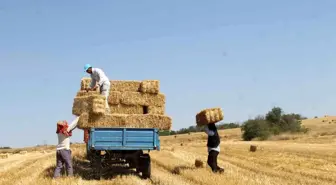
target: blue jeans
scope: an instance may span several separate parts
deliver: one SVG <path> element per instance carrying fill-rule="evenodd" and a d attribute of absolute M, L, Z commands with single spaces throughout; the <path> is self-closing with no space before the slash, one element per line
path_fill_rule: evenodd
<path fill-rule="evenodd" d="M 71 154 L 72 153 L 71 150 L 61 149 L 63 150 L 57 150 L 56 155 L 56 168 L 54 172 L 54 178 L 61 176 L 61 171 L 65 163 L 66 170 L 68 176 L 73 176 L 73 170 Z"/>

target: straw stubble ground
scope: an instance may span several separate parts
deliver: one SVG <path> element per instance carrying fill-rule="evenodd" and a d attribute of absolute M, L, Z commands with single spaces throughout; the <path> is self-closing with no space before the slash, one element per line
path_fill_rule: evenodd
<path fill-rule="evenodd" d="M 54 181 L 51 179 L 53 171 L 55 167 L 55 152 L 43 154 L 30 152 L 25 155 L 17 154 L 9 156 L 7 159 L 0 159 L 0 184 L 38 184 L 42 185 L 53 184 L 94 184 L 98 185 L 111 184 L 165 184 L 169 185 L 184 184 L 197 184 L 214 185 L 218 184 L 239 185 L 247 184 L 252 185 L 267 185 L 312 184 L 321 185 L 334 184 L 336 177 L 336 136 L 332 135 L 327 138 L 307 135 L 295 140 L 278 141 L 252 142 L 244 142 L 239 140 L 240 129 L 224 130 L 220 134 L 222 138 L 221 152 L 218 158 L 219 166 L 225 167 L 225 174 L 219 175 L 211 173 L 208 167 L 200 168 L 193 167 L 196 159 L 200 159 L 206 163 L 207 158 L 206 143 L 206 135 L 202 133 L 188 134 L 184 135 L 161 137 L 162 145 L 162 150 L 158 152 L 151 152 L 152 162 L 152 178 L 149 180 L 142 180 L 132 171 L 126 169 L 114 168 L 104 175 L 104 179 L 100 181 L 92 180 L 92 169 L 89 168 L 89 163 L 84 158 L 84 145 L 73 149 L 73 159 L 75 174 L 75 178 L 64 178 Z M 249 152 L 249 146 L 252 144 L 257 145 L 259 149 L 255 152 Z"/>

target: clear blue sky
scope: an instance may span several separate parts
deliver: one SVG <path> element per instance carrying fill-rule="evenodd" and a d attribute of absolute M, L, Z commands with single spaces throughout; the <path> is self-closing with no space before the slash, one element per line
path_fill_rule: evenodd
<path fill-rule="evenodd" d="M 238 0 L 234 1 L 222 0 L 172 0 L 166 1 L 144 0 L 114 1 L 110 0 L 92 1 L 83 0 L 35 1 L 19 1 L 1 0 L 0 5 L 0 61 L 2 72 L 0 80 L 1 91 L 0 102 L 1 127 L 0 145 L 18 147 L 42 144 L 45 139 L 48 144 L 56 144 L 55 123 L 62 118 L 71 121 L 74 117 L 71 111 L 74 97 L 79 88 L 80 80 L 84 75 L 83 70 L 84 64 L 89 63 L 104 70 L 110 79 L 125 80 L 157 79 L 161 81 L 161 91 L 167 96 L 166 113 L 173 118 L 173 129 L 177 129 L 195 124 L 195 114 L 202 109 L 219 106 L 223 108 L 226 122 L 241 121 L 266 112 L 274 106 L 280 106 L 287 112 L 297 112 L 309 117 L 335 113 L 336 45 L 336 0 Z M 83 131 L 75 130 L 72 142 L 81 142 L 83 138 Z"/>

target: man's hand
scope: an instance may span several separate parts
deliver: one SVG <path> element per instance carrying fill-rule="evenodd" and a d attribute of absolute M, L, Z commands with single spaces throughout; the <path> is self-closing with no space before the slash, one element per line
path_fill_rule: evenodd
<path fill-rule="evenodd" d="M 94 91 L 100 86 L 96 85 L 91 89 Z"/>

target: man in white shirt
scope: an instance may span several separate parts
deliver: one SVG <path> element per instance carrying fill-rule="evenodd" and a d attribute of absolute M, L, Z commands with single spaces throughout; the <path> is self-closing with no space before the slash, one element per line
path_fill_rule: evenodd
<path fill-rule="evenodd" d="M 77 117 L 69 126 L 66 121 L 59 121 L 57 124 L 57 128 L 56 132 L 58 136 L 58 144 L 56 148 L 56 168 L 54 172 L 54 178 L 60 177 L 60 172 L 63 167 L 64 163 L 66 168 L 67 174 L 69 176 L 73 176 L 73 170 L 71 154 L 72 153 L 70 149 L 70 138 L 72 135 L 72 130 L 76 128 L 79 117 Z"/>
<path fill-rule="evenodd" d="M 86 64 L 84 67 L 85 72 L 87 72 L 91 77 L 91 81 L 90 88 L 86 90 L 88 91 L 90 90 L 95 91 L 99 86 L 100 88 L 100 94 L 105 96 L 106 98 L 106 112 L 109 113 L 110 111 L 108 103 L 108 99 L 110 88 L 110 82 L 108 78 L 105 74 L 102 69 L 97 68 L 93 68 L 90 64 Z"/>

